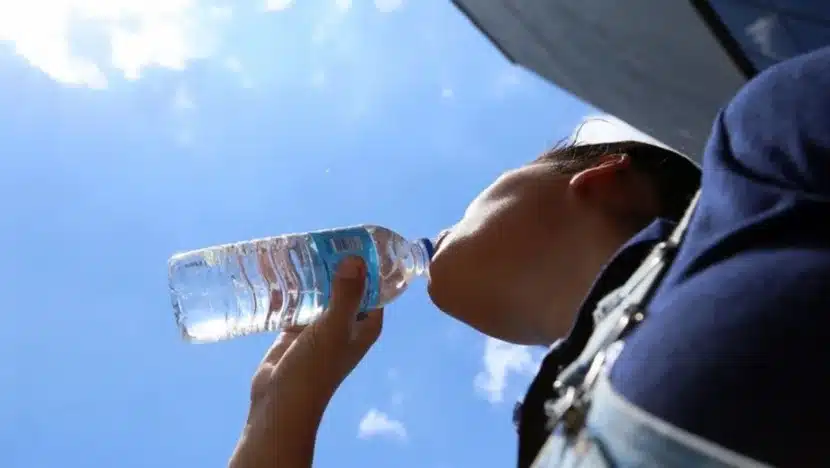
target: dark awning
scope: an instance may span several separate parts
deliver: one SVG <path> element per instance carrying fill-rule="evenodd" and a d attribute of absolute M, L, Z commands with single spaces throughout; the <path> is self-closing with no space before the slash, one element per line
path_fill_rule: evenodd
<path fill-rule="evenodd" d="M 714 116 L 743 83 L 757 72 L 780 60 L 830 43 L 830 0 L 578 0 L 453 0 L 458 8 L 512 61 L 530 70 L 605 112 L 612 114 L 669 145 L 692 156 L 698 155 L 709 133 Z"/>

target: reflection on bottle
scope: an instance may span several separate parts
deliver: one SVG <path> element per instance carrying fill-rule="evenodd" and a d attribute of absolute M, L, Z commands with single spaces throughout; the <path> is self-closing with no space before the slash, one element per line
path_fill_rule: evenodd
<path fill-rule="evenodd" d="M 169 286 L 175 317 L 185 339 L 196 342 L 210 342 L 262 331 L 291 329 L 311 323 L 325 310 L 331 299 L 332 276 L 340 261 L 349 256 L 361 256 L 367 264 L 366 287 L 358 315 L 382 307 L 398 297 L 415 277 L 424 273 L 432 253 L 432 245 L 426 238 L 413 243 L 385 228 L 372 225 L 276 237 L 214 247 L 175 255 L 169 261 Z"/>

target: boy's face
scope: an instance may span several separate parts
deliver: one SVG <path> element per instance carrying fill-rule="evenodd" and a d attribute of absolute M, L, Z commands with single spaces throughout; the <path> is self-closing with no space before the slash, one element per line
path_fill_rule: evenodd
<path fill-rule="evenodd" d="M 630 170 L 627 156 L 611 155 L 594 167 L 573 175 L 557 174 L 546 164 L 533 164 L 505 173 L 472 201 L 461 220 L 440 238 L 430 268 L 429 294 L 434 303 L 443 311 L 488 335 L 511 342 L 525 344 L 548 344 L 567 333 L 578 307 L 602 266 L 623 243 L 640 229 L 621 222 L 635 204 L 631 200 L 646 200 L 649 195 L 641 176 Z"/>

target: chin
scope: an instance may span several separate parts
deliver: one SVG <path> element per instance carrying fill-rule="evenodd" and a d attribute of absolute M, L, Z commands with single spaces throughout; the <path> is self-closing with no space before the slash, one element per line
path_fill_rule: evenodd
<path fill-rule="evenodd" d="M 509 285 L 504 282 L 504 270 L 494 271 L 490 258 L 480 243 L 476 243 L 471 236 L 461 237 L 450 235 L 440 243 L 429 267 L 427 292 L 434 305 L 443 312 L 484 334 L 508 342 L 524 344 L 538 344 L 538 337 L 528 335 L 528 317 L 518 313 L 516 298 L 511 296 Z"/>
<path fill-rule="evenodd" d="M 458 302 L 456 297 L 457 293 L 454 289 L 452 283 L 447 281 L 444 275 L 438 273 L 432 264 L 428 273 L 427 293 L 432 303 L 440 310 L 448 315 L 455 316 L 453 312 L 458 307 L 452 307 Z"/>
<path fill-rule="evenodd" d="M 487 311 L 472 306 L 480 301 L 477 294 L 473 293 L 456 277 L 452 275 L 446 275 L 442 272 L 431 267 L 427 289 L 430 299 L 435 306 L 444 313 L 482 332 L 481 325 L 483 315 L 488 315 Z"/>
<path fill-rule="evenodd" d="M 434 305 L 443 312 L 487 336 L 511 343 L 523 345 L 540 345 L 539 337 L 524 333 L 524 327 L 518 327 L 521 323 L 518 317 L 509 317 L 511 308 L 498 306 L 506 301 L 497 299 L 496 289 L 481 286 L 477 287 L 470 287 L 436 273 L 431 273 L 427 289 L 430 298 Z"/>

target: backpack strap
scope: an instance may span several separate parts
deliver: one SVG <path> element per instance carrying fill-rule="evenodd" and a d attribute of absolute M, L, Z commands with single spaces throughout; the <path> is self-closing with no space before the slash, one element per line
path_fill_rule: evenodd
<path fill-rule="evenodd" d="M 560 372 L 553 384 L 555 397 L 544 404 L 548 422 L 547 427 L 551 431 L 561 428 L 567 436 L 574 436 L 582 430 L 590 407 L 592 392 L 598 377 L 609 362 L 613 361 L 620 349 L 621 340 L 647 317 L 646 305 L 653 295 L 671 264 L 687 230 L 700 196 L 699 190 L 693 198 L 687 210 L 669 237 L 664 241 L 656 245 L 640 266 L 625 283 L 598 303 L 594 316 L 597 320 L 593 333 L 579 356 Z"/>

